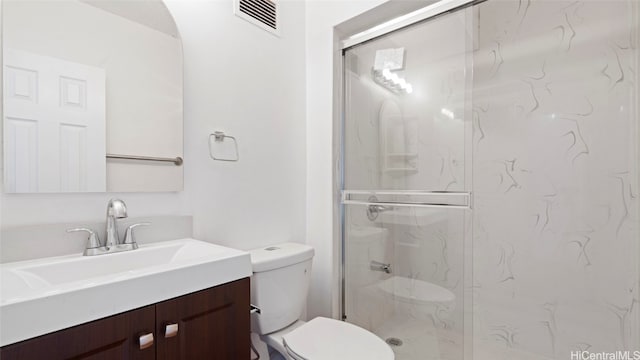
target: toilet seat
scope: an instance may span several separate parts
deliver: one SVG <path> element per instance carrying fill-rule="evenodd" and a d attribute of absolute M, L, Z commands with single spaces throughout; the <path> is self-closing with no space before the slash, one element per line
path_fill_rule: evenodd
<path fill-rule="evenodd" d="M 394 360 L 394 354 L 390 347 L 381 339 L 372 333 L 360 327 L 342 321 L 321 317 L 317 317 L 283 336 L 283 342 L 288 354 L 296 360 Z"/>

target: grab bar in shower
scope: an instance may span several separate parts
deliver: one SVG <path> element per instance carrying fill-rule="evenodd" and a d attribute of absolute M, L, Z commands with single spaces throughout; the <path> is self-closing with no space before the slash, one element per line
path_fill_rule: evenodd
<path fill-rule="evenodd" d="M 471 192 L 457 192 L 437 191 L 433 192 L 423 191 L 394 191 L 384 190 L 380 191 L 374 190 L 342 190 L 342 196 L 341 203 L 348 205 L 361 205 L 383 209 L 390 207 L 424 207 L 455 208 L 466 209 L 471 208 Z"/>

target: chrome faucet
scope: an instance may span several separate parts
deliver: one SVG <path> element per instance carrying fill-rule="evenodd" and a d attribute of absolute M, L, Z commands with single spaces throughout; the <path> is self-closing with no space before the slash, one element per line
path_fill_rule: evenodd
<path fill-rule="evenodd" d="M 106 239 L 105 246 L 108 249 L 114 247 L 120 243 L 117 230 L 116 219 L 126 218 L 127 216 L 126 204 L 122 200 L 116 199 L 111 199 L 108 204 L 107 209 L 106 235 Z"/>
<path fill-rule="evenodd" d="M 134 228 L 144 225 L 151 225 L 147 222 L 137 223 L 129 226 L 126 231 L 123 241 L 120 241 L 117 229 L 117 219 L 127 218 L 127 212 L 126 205 L 122 200 L 116 199 L 111 199 L 107 205 L 106 238 L 104 244 L 100 242 L 98 235 L 93 230 L 86 228 L 80 228 L 68 229 L 67 232 L 75 232 L 80 231 L 87 232 L 88 236 L 86 248 L 84 252 L 85 256 L 99 255 L 137 249 L 138 245 L 134 236 Z"/>

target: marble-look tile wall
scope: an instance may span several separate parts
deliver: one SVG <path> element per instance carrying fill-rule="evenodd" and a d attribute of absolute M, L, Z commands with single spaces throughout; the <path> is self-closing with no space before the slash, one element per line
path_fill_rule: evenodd
<path fill-rule="evenodd" d="M 640 324 L 638 202 L 638 146 L 637 1 L 522 1 L 489 1 L 475 7 L 478 38 L 474 59 L 473 102 L 474 260 L 474 359 L 569 359 L 571 350 L 605 351 L 640 350 Z"/>

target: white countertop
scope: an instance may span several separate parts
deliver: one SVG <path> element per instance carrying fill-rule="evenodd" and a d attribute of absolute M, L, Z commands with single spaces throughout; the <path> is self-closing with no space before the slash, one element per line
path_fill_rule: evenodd
<path fill-rule="evenodd" d="M 148 305 L 250 276 L 252 272 L 249 253 L 201 241 L 186 238 L 182 239 L 143 245 L 137 250 L 94 256 L 71 255 L 0 264 L 0 346 L 6 345 Z"/>

